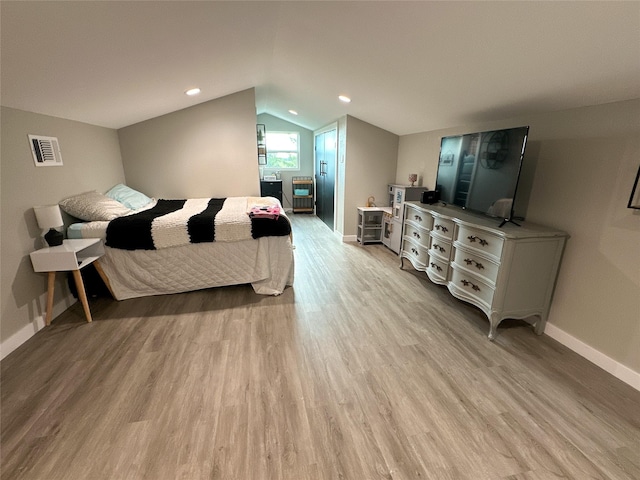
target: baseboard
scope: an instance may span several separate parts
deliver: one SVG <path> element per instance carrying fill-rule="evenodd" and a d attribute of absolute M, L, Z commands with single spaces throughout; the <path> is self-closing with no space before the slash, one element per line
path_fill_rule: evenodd
<path fill-rule="evenodd" d="M 546 323 L 545 334 L 572 350 L 593 363 L 620 380 L 626 383 L 640 392 L 640 374 L 595 349 L 550 323 Z"/>
<path fill-rule="evenodd" d="M 41 329 L 45 327 L 44 319 L 42 316 L 38 316 L 29 323 L 1 343 L 0 344 L 0 360 L 4 359 L 7 356 L 37 333 Z"/>
<path fill-rule="evenodd" d="M 44 315 L 36 315 L 31 321 L 9 337 L 0 343 L 0 360 L 3 359 L 27 341 L 45 326 Z M 77 300 L 69 294 L 65 299 L 54 304 L 52 315 L 53 320 L 60 315 L 74 304 Z M 46 293 L 38 300 L 34 300 L 35 305 L 38 301 L 44 306 L 46 299 Z M 44 311 L 44 308 L 38 308 L 38 311 Z"/>
<path fill-rule="evenodd" d="M 353 242 L 357 242 L 357 236 L 355 235 L 342 235 L 342 242 L 344 243 Z"/>

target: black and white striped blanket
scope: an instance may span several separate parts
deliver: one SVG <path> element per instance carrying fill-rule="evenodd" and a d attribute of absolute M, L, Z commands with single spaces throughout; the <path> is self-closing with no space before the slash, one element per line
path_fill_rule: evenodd
<path fill-rule="evenodd" d="M 255 197 L 230 197 L 217 199 L 211 198 L 180 200 L 158 200 L 154 207 L 138 213 L 117 218 L 108 223 L 106 235 L 106 245 L 113 248 L 129 250 L 151 250 L 204 242 L 229 242 L 260 238 L 266 236 L 285 236 L 291 234 L 291 227 L 288 218 L 282 215 L 276 219 L 262 218 L 251 218 L 248 214 L 254 203 L 249 199 Z"/>

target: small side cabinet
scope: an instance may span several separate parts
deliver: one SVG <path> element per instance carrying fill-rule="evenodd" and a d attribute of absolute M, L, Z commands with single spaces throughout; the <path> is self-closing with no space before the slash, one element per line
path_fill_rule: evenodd
<path fill-rule="evenodd" d="M 312 177 L 304 176 L 295 176 L 292 178 L 293 198 L 293 213 L 313 213 L 314 209 L 314 204 L 313 200 L 314 196 L 313 191 L 313 181 Z"/>
<path fill-rule="evenodd" d="M 382 242 L 383 234 L 383 216 L 384 212 L 381 208 L 375 207 L 358 207 L 357 241 L 362 245 L 369 243 L 378 243 Z"/>
<path fill-rule="evenodd" d="M 268 196 L 277 198 L 282 205 L 283 199 L 282 180 L 276 180 L 270 181 L 262 180 L 260 183 L 261 192 L 261 196 L 265 197 Z"/>

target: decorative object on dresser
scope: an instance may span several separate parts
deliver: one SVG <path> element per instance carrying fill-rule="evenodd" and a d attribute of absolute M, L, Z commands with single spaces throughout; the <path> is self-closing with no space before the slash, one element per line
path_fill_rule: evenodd
<path fill-rule="evenodd" d="M 436 203 L 439 199 L 439 191 L 437 190 L 433 190 L 431 191 L 426 191 L 422 192 L 421 198 L 420 202 L 424 204 L 432 204 Z"/>
<path fill-rule="evenodd" d="M 413 187 L 418 178 L 418 175 L 414 173 L 413 174 L 409 174 L 409 175 L 408 179 L 411 185 L 409 186 Z"/>
<path fill-rule="evenodd" d="M 56 229 L 64 227 L 64 223 L 62 218 L 60 209 L 58 205 L 48 205 L 44 206 L 37 206 L 33 207 L 38 225 L 43 231 L 43 237 L 49 247 L 62 245 L 64 237 L 63 233 Z"/>
<path fill-rule="evenodd" d="M 453 207 L 425 206 L 415 202 L 407 202 L 405 206 L 400 267 L 404 267 L 404 258 L 408 259 L 416 270 L 424 271 L 432 282 L 446 286 L 452 295 L 476 306 L 486 315 L 490 323 L 489 339 L 495 339 L 498 325 L 506 318 L 521 319 L 538 318 L 534 325 L 537 335 L 544 332 L 562 255 L 568 234 L 562 231 L 534 224 L 522 223 L 521 227 L 509 223 L 499 228 L 491 218 L 469 213 Z"/>

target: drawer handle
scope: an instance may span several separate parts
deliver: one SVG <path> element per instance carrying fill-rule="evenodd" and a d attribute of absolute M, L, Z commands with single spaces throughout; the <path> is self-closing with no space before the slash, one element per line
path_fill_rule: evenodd
<path fill-rule="evenodd" d="M 419 254 L 418 250 L 414 247 L 412 247 L 411 250 L 415 255 L 418 255 Z"/>
<path fill-rule="evenodd" d="M 479 292 L 481 290 L 479 286 L 465 279 L 462 279 L 461 282 L 465 287 L 471 285 L 471 287 L 474 291 L 478 291 Z"/>
<path fill-rule="evenodd" d="M 480 270 L 484 269 L 484 268 L 483 264 L 472 259 L 467 258 L 463 261 L 468 265 L 470 265 L 475 264 L 476 268 Z"/>
<path fill-rule="evenodd" d="M 490 243 L 489 242 L 479 237 L 472 235 L 471 235 L 467 237 L 470 242 L 473 243 L 477 241 L 479 242 L 481 246 L 486 246 Z"/>
<path fill-rule="evenodd" d="M 414 231 L 413 234 L 413 236 L 417 238 L 418 239 L 420 239 L 420 235 L 419 233 Z"/>
<path fill-rule="evenodd" d="M 430 264 L 431 267 L 436 269 L 438 272 L 442 272 L 442 268 L 438 265 L 432 262 Z"/>
<path fill-rule="evenodd" d="M 437 244 L 433 244 L 433 249 L 438 250 L 442 253 L 443 253 L 447 250 L 446 249 L 442 247 Z"/>
<path fill-rule="evenodd" d="M 418 221 L 418 222 L 422 222 L 422 217 L 418 215 L 414 215 L 414 219 Z"/>
<path fill-rule="evenodd" d="M 448 228 L 439 224 L 436 224 L 435 228 L 437 229 L 435 230 L 441 230 L 445 233 L 449 231 Z"/>

